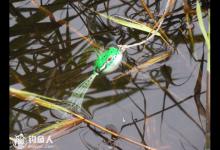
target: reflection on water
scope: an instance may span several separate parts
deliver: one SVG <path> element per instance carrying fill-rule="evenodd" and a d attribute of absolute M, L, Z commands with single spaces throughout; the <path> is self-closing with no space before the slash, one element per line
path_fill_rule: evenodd
<path fill-rule="evenodd" d="M 121 134 L 158 149 L 167 149 L 171 150 L 182 149 L 203 149 L 205 145 L 206 127 L 206 74 L 207 50 L 204 44 L 204 40 L 197 22 L 195 10 L 195 1 L 188 2 L 177 1 L 171 12 L 165 19 L 162 25 L 162 29 L 170 39 L 177 50 L 167 59 L 134 73 L 129 74 L 117 79 L 115 78 L 129 70 L 129 66 L 138 66 L 158 55 L 171 49 L 159 37 L 155 37 L 148 43 L 126 50 L 123 60 L 124 62 L 119 69 L 112 73 L 96 77 L 85 96 L 83 107 L 87 113 L 92 114 L 92 121 L 97 123 Z M 119 45 L 137 43 L 147 38 L 147 33 L 119 25 L 97 15 L 92 11 L 105 12 L 111 15 L 118 15 L 153 25 L 153 19 L 158 20 L 162 14 L 167 1 L 148 1 L 148 8 L 143 0 L 136 1 L 85 1 L 34 1 L 10 1 L 10 86 L 16 88 L 53 98 L 65 100 L 72 95 L 71 91 L 92 74 L 94 60 L 96 59 L 96 53 L 101 52 L 111 43 Z M 51 110 L 25 102 L 11 95 L 10 100 L 10 135 L 14 136 L 22 132 L 27 135 L 61 119 Z M 139 149 L 140 147 L 103 133 L 90 126 L 80 124 L 72 128 L 63 136 L 56 141 L 55 145 L 61 149 L 68 149 L 72 146 L 78 149 Z M 187 5 L 191 11 L 183 10 Z M 207 12 L 204 12 L 205 20 L 207 19 Z M 194 27 L 187 28 L 189 23 Z M 201 6 L 206 9 L 206 3 Z M 40 8 L 35 4 L 44 6 Z"/>

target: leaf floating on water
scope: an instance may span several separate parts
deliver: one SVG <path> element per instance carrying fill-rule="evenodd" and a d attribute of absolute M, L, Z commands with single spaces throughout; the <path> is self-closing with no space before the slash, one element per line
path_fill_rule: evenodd
<path fill-rule="evenodd" d="M 206 117 L 206 111 L 201 101 L 201 97 L 200 99 L 201 94 L 199 93 L 201 93 L 202 85 L 203 72 L 204 58 L 204 51 L 203 53 L 202 58 L 201 60 L 203 61 L 201 61 L 199 70 L 197 79 L 196 84 L 194 90 L 195 95 L 194 98 L 198 112 L 198 114 L 203 116 Z"/>
<path fill-rule="evenodd" d="M 52 134 L 54 135 L 56 134 L 57 136 L 57 131 L 60 130 L 70 127 L 75 126 L 79 124 L 83 121 L 83 119 L 77 118 L 72 118 L 74 119 L 60 121 L 54 124 L 48 126 L 42 129 L 38 130 L 38 131 L 31 134 L 31 136 L 35 136 L 43 134 L 49 134 L 47 133 L 51 132 L 50 135 Z"/>
<path fill-rule="evenodd" d="M 97 13 L 101 16 L 114 22 L 121 25 L 132 28 L 146 32 L 153 33 L 151 34 L 155 33 L 154 34 L 161 37 L 161 34 L 155 30 L 154 30 L 146 25 L 146 24 L 141 23 L 131 19 L 122 17 L 120 16 L 108 16 L 107 14 L 103 13 Z"/>
<path fill-rule="evenodd" d="M 135 66 L 128 71 L 116 77 L 114 80 L 116 80 L 131 73 L 135 73 L 147 68 L 148 67 L 152 65 L 168 58 L 171 54 L 171 53 L 172 52 L 169 51 L 165 52 L 158 56 L 156 56 L 145 62 L 137 66 Z"/>

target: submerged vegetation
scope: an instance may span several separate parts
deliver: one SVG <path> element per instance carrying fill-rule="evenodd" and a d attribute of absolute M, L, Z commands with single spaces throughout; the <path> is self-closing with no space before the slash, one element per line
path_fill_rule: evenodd
<path fill-rule="evenodd" d="M 25 137 L 42 135 L 51 137 L 55 140 L 54 147 L 58 145 L 63 149 L 69 149 L 70 146 L 74 146 L 78 149 L 137 149 L 141 147 L 145 149 L 210 149 L 210 115 L 209 77 L 210 73 L 210 45 L 209 0 L 164 0 L 152 1 L 136 0 L 132 1 L 116 0 L 101 0 L 71 0 L 67 1 L 59 0 L 10 0 L 10 139 L 12 144 L 10 148 L 13 149 L 16 135 L 23 133 Z M 25 146 L 37 146 L 32 143 Z M 115 60 L 119 54 L 120 58 Z"/>

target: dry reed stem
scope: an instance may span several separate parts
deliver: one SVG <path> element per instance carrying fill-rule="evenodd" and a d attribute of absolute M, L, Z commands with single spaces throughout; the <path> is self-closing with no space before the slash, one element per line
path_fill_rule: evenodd
<path fill-rule="evenodd" d="M 22 100 L 30 101 L 38 105 L 52 109 L 54 109 L 68 113 L 80 119 L 84 122 L 89 124 L 103 131 L 116 137 L 124 140 L 142 147 L 146 148 L 150 150 L 156 150 L 156 149 L 143 144 L 139 142 L 133 140 L 129 138 L 122 135 L 120 135 L 103 127 L 100 125 L 96 124 L 96 123 L 89 120 L 61 106 L 48 102 L 36 97 L 34 97 L 29 93 L 31 92 L 26 92 L 24 91 L 12 88 L 10 88 L 10 95 L 13 96 L 14 96 Z"/>

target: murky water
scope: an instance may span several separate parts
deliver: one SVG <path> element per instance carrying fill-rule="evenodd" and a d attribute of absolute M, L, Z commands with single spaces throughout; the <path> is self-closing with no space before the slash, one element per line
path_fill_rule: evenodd
<path fill-rule="evenodd" d="M 186 24 L 186 16 L 183 10 L 182 1 L 177 1 L 171 15 L 165 19 L 162 28 L 174 44 L 173 45 L 177 50 L 167 59 L 138 72 L 127 75 L 116 80 L 114 79 L 130 69 L 122 64 L 119 69 L 110 74 L 97 76 L 85 96 L 83 107 L 92 116 L 91 120 L 100 125 L 113 128 L 119 133 L 141 143 L 160 150 L 205 149 L 206 117 L 203 112 L 206 112 L 206 78 L 207 49 L 195 15 L 191 14 L 191 23 L 193 32 L 194 46 L 190 45 L 189 31 Z M 91 11 L 106 12 L 110 15 L 117 15 L 148 23 L 153 23 L 143 6 L 142 1 L 125 1 L 121 0 L 115 1 L 84 1 L 79 2 L 71 1 L 33 1 L 26 0 L 10 2 L 10 87 L 62 100 L 68 99 L 75 88 L 92 74 L 93 64 L 96 58 L 97 44 L 101 51 L 112 41 L 116 44 L 132 44 L 142 41 L 147 37 L 147 33 L 119 25 L 99 16 Z M 88 127 L 84 122 L 71 128 L 62 136 L 54 140 L 53 149 L 60 149 L 64 150 L 73 149 L 81 150 L 88 149 L 120 149 L 131 150 L 144 148 L 120 139 L 112 140 L 110 135 L 99 130 L 95 131 L 93 127 Z M 53 121 L 59 120 L 52 110 L 28 103 L 11 95 L 10 100 L 10 135 L 14 136 L 20 133 L 27 135 L 36 131 Z M 170 50 L 160 38 L 156 37 L 147 44 L 129 49 L 124 54 L 123 61 L 132 66 L 139 65 L 161 53 Z M 166 1 L 147 1 L 150 10 L 158 21 L 165 8 Z M 195 11 L 195 2 L 191 1 L 190 5 Z M 60 19 L 65 19 L 68 23 L 67 27 Z M 44 7 L 39 8 L 36 4 L 40 4 Z M 93 44 L 88 43 L 94 40 Z M 207 25 L 207 16 L 205 20 Z"/>

